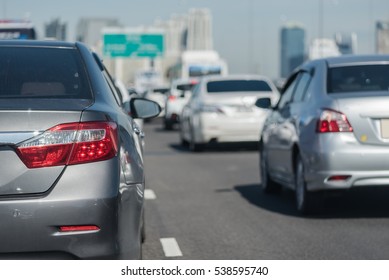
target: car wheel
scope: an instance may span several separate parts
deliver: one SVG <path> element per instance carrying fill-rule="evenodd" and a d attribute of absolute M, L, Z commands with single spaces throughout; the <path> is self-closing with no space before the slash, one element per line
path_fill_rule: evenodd
<path fill-rule="evenodd" d="M 146 230 L 145 219 L 145 215 L 144 211 L 146 210 L 143 210 L 141 219 L 142 219 L 141 235 L 141 243 L 144 243 L 146 239 Z"/>
<path fill-rule="evenodd" d="M 182 129 L 180 126 L 180 133 L 179 131 L 180 137 L 180 142 L 182 146 L 187 147 L 189 146 L 189 142 L 184 138 Z"/>
<path fill-rule="evenodd" d="M 300 213 L 304 215 L 311 214 L 317 211 L 318 193 L 312 193 L 307 190 L 306 185 L 304 169 L 304 164 L 300 155 L 298 155 L 296 162 L 296 178 L 295 187 L 296 203 L 297 209 Z"/>
<path fill-rule="evenodd" d="M 272 180 L 269 175 L 268 170 L 266 158 L 266 153 L 263 147 L 260 151 L 260 167 L 261 185 L 262 191 L 266 193 L 272 193 L 277 192 L 281 190 L 281 185 L 280 185 Z"/>
<path fill-rule="evenodd" d="M 204 144 L 199 144 L 195 142 L 193 128 L 191 128 L 190 133 L 189 149 L 194 152 L 198 152 L 203 151 L 204 147 Z"/>
<path fill-rule="evenodd" d="M 139 260 L 142 260 L 143 258 L 143 243 L 141 239 L 140 245 L 139 258 Z"/>
<path fill-rule="evenodd" d="M 171 130 L 173 129 L 173 125 L 172 122 L 166 119 L 164 121 L 164 129 L 167 130 Z"/>

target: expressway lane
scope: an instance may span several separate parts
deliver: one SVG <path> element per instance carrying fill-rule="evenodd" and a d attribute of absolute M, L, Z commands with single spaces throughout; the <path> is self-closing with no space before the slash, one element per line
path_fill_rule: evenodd
<path fill-rule="evenodd" d="M 241 149 L 234 147 L 207 150 L 201 153 L 192 153 L 179 145 L 178 131 L 164 131 L 160 122 L 158 120 L 145 124 L 146 142 L 145 153 L 146 177 L 147 188 L 153 192 L 156 197 L 146 200 L 146 226 L 147 238 L 143 248 L 143 259 L 152 259 L 282 259 L 389 259 L 389 205 L 387 201 L 389 190 L 360 190 L 352 192 L 344 197 L 332 197 L 327 199 L 327 206 L 324 213 L 313 217 L 300 217 L 295 209 L 293 193 L 286 190 L 277 195 L 265 195 L 260 190 L 260 179 L 258 173 L 258 152 L 254 149 Z M 161 241 L 167 238 L 174 239 L 182 255 L 167 255 Z"/>

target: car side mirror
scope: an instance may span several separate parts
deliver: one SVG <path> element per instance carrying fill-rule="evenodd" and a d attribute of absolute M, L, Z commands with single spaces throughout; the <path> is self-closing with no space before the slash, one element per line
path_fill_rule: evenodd
<path fill-rule="evenodd" d="M 270 98 L 266 97 L 265 98 L 261 98 L 257 99 L 256 103 L 255 101 L 255 106 L 256 106 L 263 109 L 270 109 L 272 107 L 271 100 Z"/>
<path fill-rule="evenodd" d="M 135 119 L 144 119 L 153 118 L 159 115 L 161 111 L 161 107 L 155 102 L 147 99 L 141 98 L 133 98 L 129 101 L 124 103 L 124 109 Z"/>
<path fill-rule="evenodd" d="M 185 96 L 185 91 L 180 91 L 179 93 L 179 97 L 182 98 L 186 97 Z"/>

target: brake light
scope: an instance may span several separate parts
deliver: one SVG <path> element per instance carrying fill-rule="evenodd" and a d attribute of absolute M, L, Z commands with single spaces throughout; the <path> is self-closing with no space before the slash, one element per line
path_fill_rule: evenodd
<path fill-rule="evenodd" d="M 352 177 L 349 175 L 334 175 L 330 177 L 329 176 L 328 181 L 346 181 L 350 178 Z"/>
<path fill-rule="evenodd" d="M 117 125 L 112 122 L 83 122 L 81 123 L 71 123 L 58 125 L 31 139 L 19 144 L 17 148 L 17 153 L 21 159 L 28 168 L 32 168 L 79 164 L 89 162 L 100 161 L 109 159 L 115 156 L 118 150 L 117 137 Z"/>
<path fill-rule="evenodd" d="M 173 101 L 177 99 L 177 97 L 173 95 L 170 95 L 168 98 L 169 101 Z"/>
<path fill-rule="evenodd" d="M 317 126 L 317 132 L 320 133 L 341 132 L 350 132 L 354 131 L 346 116 L 343 114 L 339 112 L 332 110 L 327 109 L 323 110 L 318 121 Z"/>
<path fill-rule="evenodd" d="M 69 232 L 86 231 L 99 231 L 100 229 L 98 226 L 94 225 L 77 225 L 73 226 L 60 226 L 59 229 L 60 232 Z"/>

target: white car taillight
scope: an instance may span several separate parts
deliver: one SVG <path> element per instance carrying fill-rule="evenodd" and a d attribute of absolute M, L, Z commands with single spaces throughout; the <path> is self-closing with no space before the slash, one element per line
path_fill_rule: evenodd
<path fill-rule="evenodd" d="M 71 123 L 58 125 L 33 138 L 19 144 L 16 151 L 20 158 L 28 168 L 33 168 L 77 164 L 105 160 L 112 158 L 117 154 L 118 148 L 118 144 L 117 125 L 112 122 L 82 122 L 80 123 Z"/>
<path fill-rule="evenodd" d="M 169 95 L 168 100 L 170 101 L 174 101 L 178 98 L 177 97 L 173 95 Z"/>
<path fill-rule="evenodd" d="M 353 132 L 353 129 L 346 116 L 343 114 L 333 110 L 325 109 L 321 112 L 320 119 L 318 120 L 317 127 L 317 132 L 320 133 L 343 132 Z"/>

